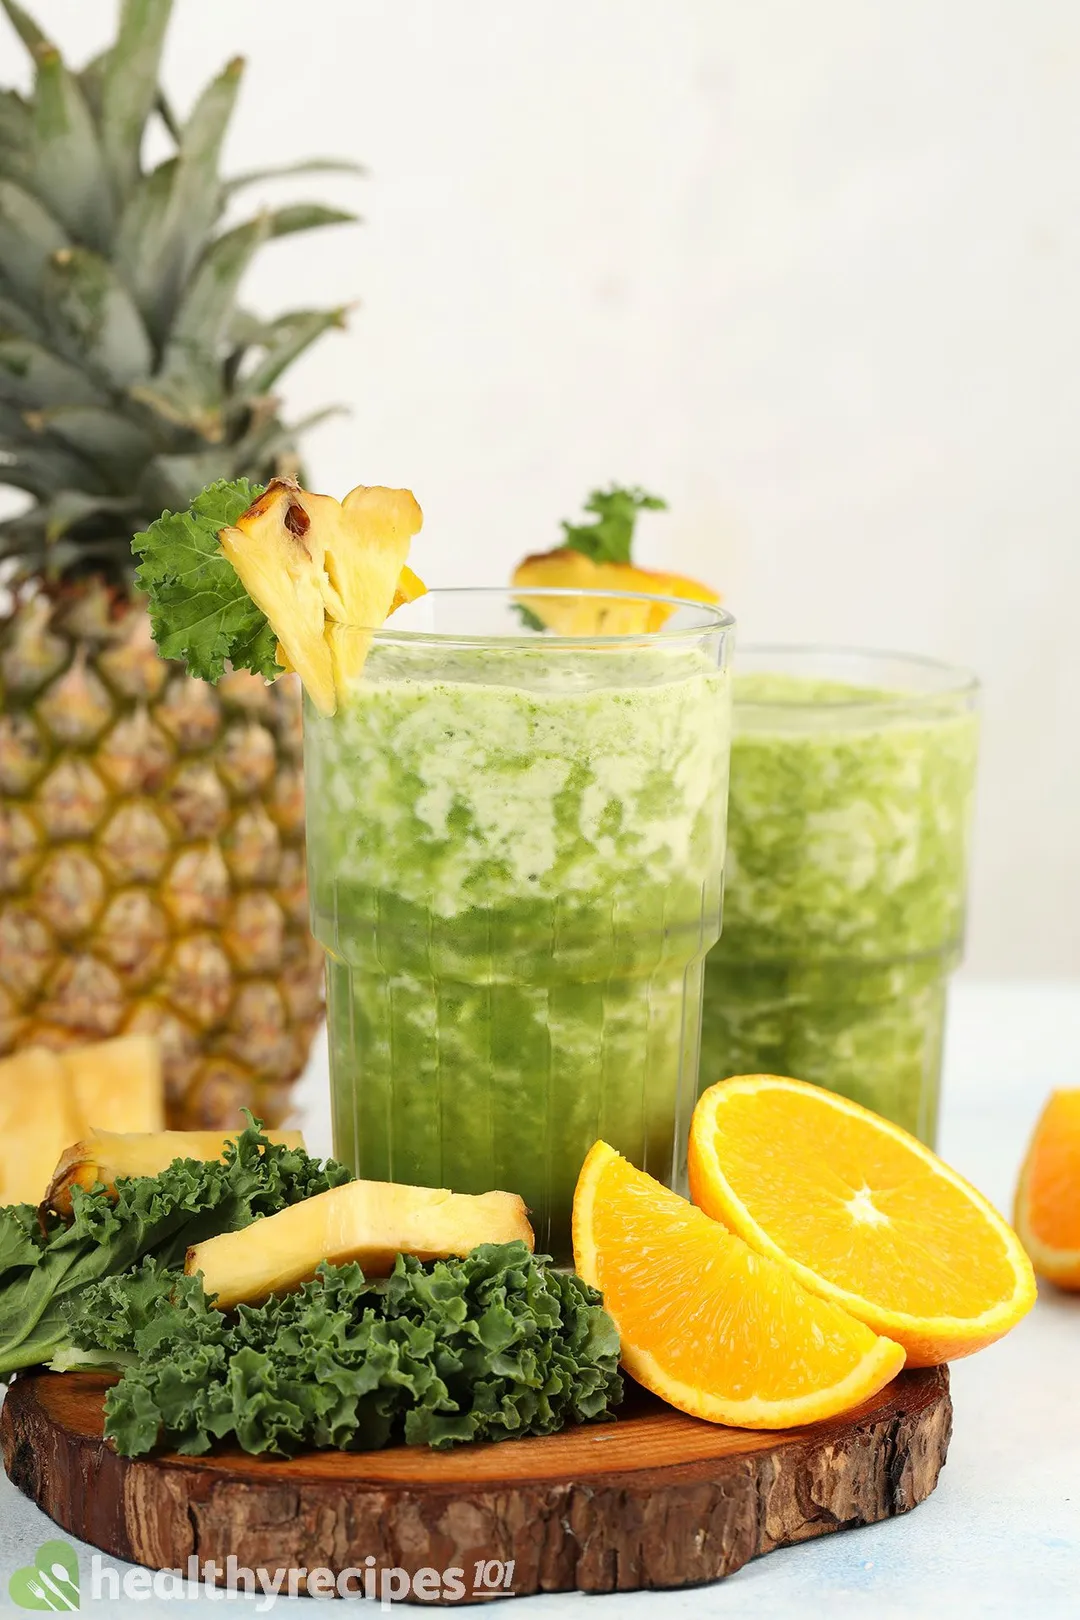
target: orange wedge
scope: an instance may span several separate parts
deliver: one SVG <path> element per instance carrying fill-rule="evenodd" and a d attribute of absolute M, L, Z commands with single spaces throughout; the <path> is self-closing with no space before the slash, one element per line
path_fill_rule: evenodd
<path fill-rule="evenodd" d="M 516 568 L 512 583 L 518 589 L 559 589 L 613 593 L 605 600 L 594 598 L 523 597 L 523 602 L 549 629 L 563 635 L 614 635 L 648 633 L 661 629 L 676 609 L 673 603 L 664 601 L 627 601 L 619 593 L 633 593 L 648 597 L 670 597 L 713 604 L 720 600 L 719 594 L 709 586 L 688 577 L 641 568 L 629 563 L 598 563 L 574 549 L 566 547 L 528 557 Z"/>
<path fill-rule="evenodd" d="M 699 1098 L 690 1127 L 689 1164 L 692 1197 L 702 1210 L 744 1238 L 758 1252 L 784 1264 L 804 1286 L 905 1347 L 909 1366 L 927 1366 L 975 1352 L 1007 1333 L 1032 1307 L 1036 1291 L 1032 1269 L 1016 1234 L 980 1193 L 909 1133 L 850 1100 L 799 1080 L 762 1075 L 731 1078 L 712 1086 Z"/>
<path fill-rule="evenodd" d="M 1037 1124 L 1021 1174 L 1015 1202 L 1014 1220 L 1020 1237 L 1037 1273 L 1065 1289 L 1080 1290 L 1080 1088 L 1053 1092 Z"/>
<path fill-rule="evenodd" d="M 713 1422 L 758 1429 L 778 1429 L 815 1422 L 849 1410 L 872 1396 L 897 1374 L 905 1362 L 902 1349 L 803 1288 L 784 1267 L 769 1261 L 599 1140 L 585 1159 L 572 1206 L 575 1267 L 583 1279 L 599 1290 L 621 1336 L 623 1366 L 640 1383 L 680 1410 Z"/>

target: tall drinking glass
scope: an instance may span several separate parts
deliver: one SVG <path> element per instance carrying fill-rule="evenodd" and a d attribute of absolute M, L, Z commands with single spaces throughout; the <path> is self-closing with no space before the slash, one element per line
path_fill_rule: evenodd
<path fill-rule="evenodd" d="M 842 1093 L 893 1119 L 932 1145 L 935 1139 L 947 981 L 961 954 L 977 747 L 977 683 L 969 673 L 926 660 L 892 655 L 792 647 L 740 649 L 735 680 L 724 934 L 707 961 L 702 1052 L 702 1085 L 733 1074 L 764 1072 L 803 1078 Z"/>
<path fill-rule="evenodd" d="M 569 1259 L 571 1198 L 583 1158 L 598 1135 L 670 1185 L 681 1177 L 690 1110 L 697 1096 L 703 958 L 719 934 L 730 727 L 731 617 L 711 607 L 679 603 L 664 629 L 651 634 L 566 636 L 544 633 L 536 616 L 547 596 L 595 601 L 589 592 L 431 591 L 375 632 L 356 630 L 368 651 L 362 674 L 330 719 L 307 707 L 305 721 L 309 877 L 315 933 L 327 953 L 328 1015 L 335 1153 L 362 1176 L 478 1192 L 500 1187 L 519 1193 L 530 1208 L 540 1247 Z M 597 596 L 610 624 L 641 598 Z"/>

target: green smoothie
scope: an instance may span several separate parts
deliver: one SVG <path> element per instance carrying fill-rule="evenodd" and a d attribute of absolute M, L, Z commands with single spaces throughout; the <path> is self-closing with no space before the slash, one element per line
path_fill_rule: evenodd
<path fill-rule="evenodd" d="M 937 666 L 913 664 L 930 690 L 897 690 L 791 673 L 757 672 L 736 675 L 723 939 L 707 959 L 703 1024 L 702 1085 L 735 1073 L 777 1073 L 809 1080 L 843 1093 L 890 1117 L 932 1144 L 935 1135 L 947 978 L 961 951 L 977 739 L 972 683 L 959 676 L 951 690 Z"/>
<path fill-rule="evenodd" d="M 530 1208 L 540 1247 L 568 1259 L 571 1199 L 583 1157 L 598 1135 L 667 1183 L 675 1179 L 697 1083 L 702 963 L 719 932 L 730 726 L 729 678 L 700 646 L 664 645 L 563 651 L 525 642 L 506 650 L 377 644 L 349 698 L 329 720 L 308 708 L 305 719 L 309 868 L 315 933 L 328 953 L 328 1006 L 335 1151 L 361 1175 L 475 1192 L 500 1187 L 520 1193 Z"/>

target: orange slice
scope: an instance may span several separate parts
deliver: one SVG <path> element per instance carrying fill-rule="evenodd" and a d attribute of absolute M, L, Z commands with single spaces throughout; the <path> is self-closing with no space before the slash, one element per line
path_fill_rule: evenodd
<path fill-rule="evenodd" d="M 777 1429 L 818 1421 L 851 1409 L 880 1390 L 904 1365 L 903 1349 L 870 1331 L 841 1309 L 810 1294 L 783 1267 L 759 1255 L 683 1199 L 631 1165 L 606 1143 L 598 1140 L 587 1156 L 576 1189 L 572 1213 L 576 1271 L 600 1292 L 621 1336 L 623 1365 L 636 1380 L 678 1409 L 713 1422 L 758 1429 Z"/>
<path fill-rule="evenodd" d="M 1014 1216 L 1017 1231 L 1037 1273 L 1064 1288 L 1080 1291 L 1080 1088 L 1053 1092 L 1036 1126 L 1017 1189 Z"/>
<path fill-rule="evenodd" d="M 743 1237 L 756 1251 L 786 1265 L 803 1285 L 905 1347 L 910 1366 L 932 1365 L 977 1351 L 1010 1330 L 1033 1305 L 1036 1290 L 1032 1268 L 1015 1233 L 982 1195 L 908 1132 L 849 1100 L 799 1080 L 761 1075 L 732 1078 L 712 1086 L 700 1097 L 691 1122 L 689 1161 L 691 1195 L 702 1210 Z"/>
<path fill-rule="evenodd" d="M 512 582 L 517 589 L 561 589 L 613 593 L 607 600 L 525 596 L 522 603 L 550 629 L 561 635 L 613 635 L 647 633 L 659 630 L 677 609 L 670 601 L 637 602 L 620 599 L 620 593 L 717 603 L 720 595 L 710 587 L 690 578 L 619 563 L 597 563 L 576 550 L 566 547 L 528 557 L 516 569 Z"/>

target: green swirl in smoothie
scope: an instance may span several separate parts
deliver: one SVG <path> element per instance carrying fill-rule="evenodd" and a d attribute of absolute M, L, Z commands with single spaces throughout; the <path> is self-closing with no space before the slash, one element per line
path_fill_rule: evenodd
<path fill-rule="evenodd" d="M 700 979 L 703 957 L 719 932 L 729 733 L 729 682 L 702 654 L 659 645 L 653 650 L 577 652 L 374 648 L 364 678 L 331 720 L 308 712 L 305 720 L 311 890 L 316 932 L 327 951 L 335 1148 L 363 1175 L 478 1191 L 497 1186 L 520 1192 L 530 1206 L 540 1242 L 568 1255 L 570 1202 L 583 1156 L 598 1135 L 669 1181 L 696 1092 Z"/>
<path fill-rule="evenodd" d="M 963 933 L 966 874 L 977 748 L 977 722 L 966 693 L 914 694 L 781 674 L 736 676 L 723 937 L 706 964 L 702 1084 L 733 1073 L 774 1072 L 810 1079 L 862 1101 L 931 1141 L 934 1134 L 947 975 L 958 959 Z"/>

